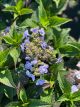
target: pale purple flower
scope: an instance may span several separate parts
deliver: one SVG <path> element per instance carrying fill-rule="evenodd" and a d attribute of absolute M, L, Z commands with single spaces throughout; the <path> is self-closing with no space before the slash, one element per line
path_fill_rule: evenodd
<path fill-rule="evenodd" d="M 50 67 L 46 64 L 47 65 L 43 65 L 39 66 L 39 71 L 42 75 L 43 74 L 48 72 L 48 67 Z"/>
<path fill-rule="evenodd" d="M 39 79 L 38 79 L 36 83 L 36 85 L 43 85 L 45 82 L 45 80 Z"/>
<path fill-rule="evenodd" d="M 26 38 L 30 37 L 30 35 L 28 31 L 29 30 L 26 30 L 23 35 L 23 39 Z"/>
<path fill-rule="evenodd" d="M 32 81 L 35 81 L 35 75 L 32 74 L 28 71 L 26 71 L 26 75 L 32 79 Z"/>
<path fill-rule="evenodd" d="M 37 62 L 37 59 L 33 59 L 35 60 L 31 61 L 32 66 L 33 65 L 37 64 L 38 60 Z"/>
<path fill-rule="evenodd" d="M 72 93 L 77 92 L 79 90 L 77 86 L 76 85 L 72 85 L 71 90 Z"/>
<path fill-rule="evenodd" d="M 39 37 L 43 42 L 44 40 L 44 36 L 39 36 Z"/>
<path fill-rule="evenodd" d="M 49 48 L 51 51 L 55 49 L 54 48 L 50 46 L 49 47 Z"/>
<path fill-rule="evenodd" d="M 27 39 L 26 38 L 24 42 L 25 44 L 25 45 L 30 43 L 29 38 L 28 38 Z"/>
<path fill-rule="evenodd" d="M 80 79 L 80 71 L 75 71 L 74 76 L 78 79 Z"/>
<path fill-rule="evenodd" d="M 25 60 L 30 60 L 31 59 L 28 55 L 27 57 L 26 55 Z"/>
<path fill-rule="evenodd" d="M 5 32 L 6 33 L 8 33 L 10 29 L 10 27 L 6 27 Z"/>
<path fill-rule="evenodd" d="M 32 64 L 28 61 L 26 61 L 25 68 L 26 69 L 33 71 L 32 70 Z"/>
<path fill-rule="evenodd" d="M 39 30 L 39 27 L 35 27 L 37 28 L 31 28 L 31 32 L 37 34 Z"/>
<path fill-rule="evenodd" d="M 63 62 L 62 61 L 62 57 L 59 57 L 56 62 L 57 63 Z"/>
<path fill-rule="evenodd" d="M 22 52 L 24 52 L 25 47 L 25 43 L 23 43 L 20 45 Z"/>
<path fill-rule="evenodd" d="M 45 42 L 41 42 L 41 47 L 44 49 L 48 48 L 47 47 L 47 43 Z"/>
<path fill-rule="evenodd" d="M 40 35 L 43 36 L 45 35 L 45 32 L 43 28 L 42 27 L 39 31 Z"/>

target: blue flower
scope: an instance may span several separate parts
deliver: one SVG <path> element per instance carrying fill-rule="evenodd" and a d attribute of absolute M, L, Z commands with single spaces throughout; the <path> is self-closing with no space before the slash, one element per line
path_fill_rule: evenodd
<path fill-rule="evenodd" d="M 32 70 L 32 64 L 28 61 L 26 61 L 25 68 L 25 69 L 33 71 Z"/>
<path fill-rule="evenodd" d="M 33 59 L 35 60 L 31 61 L 32 66 L 33 65 L 37 64 L 38 60 L 37 62 L 37 59 Z"/>
<path fill-rule="evenodd" d="M 57 63 L 63 62 L 62 61 L 62 57 L 59 57 L 56 62 Z"/>
<path fill-rule="evenodd" d="M 48 67 L 50 67 L 46 64 L 47 65 L 43 65 L 39 66 L 39 71 L 42 75 L 43 74 L 48 72 Z"/>
<path fill-rule="evenodd" d="M 10 27 L 6 27 L 5 32 L 6 33 L 8 33 L 10 29 Z"/>
<path fill-rule="evenodd" d="M 32 74 L 28 71 L 26 71 L 26 75 L 32 79 L 32 81 L 35 81 L 35 75 Z"/>
<path fill-rule="evenodd" d="M 30 37 L 30 35 L 28 31 L 29 30 L 26 30 L 23 35 L 23 39 L 26 38 Z"/>
<path fill-rule="evenodd" d="M 39 79 L 38 79 L 36 83 L 36 85 L 43 85 L 45 82 L 45 80 Z"/>
<path fill-rule="evenodd" d="M 39 27 L 35 27 L 37 28 L 31 28 L 31 32 L 37 34 L 39 30 Z"/>
<path fill-rule="evenodd" d="M 24 42 L 25 44 L 25 45 L 30 43 L 29 38 L 28 38 L 27 39 L 26 38 Z"/>
<path fill-rule="evenodd" d="M 44 49 L 48 48 L 47 47 L 47 43 L 45 42 L 41 42 L 41 47 Z"/>
<path fill-rule="evenodd" d="M 24 41 L 25 42 L 20 45 L 22 51 L 23 53 L 26 45 L 27 44 L 31 43 L 30 42 L 29 39 L 27 39 Z"/>
<path fill-rule="evenodd" d="M 25 47 L 25 43 L 23 43 L 20 45 L 22 52 L 24 52 Z"/>
<path fill-rule="evenodd" d="M 45 35 L 45 32 L 43 28 L 42 27 L 39 31 L 40 35 L 43 36 Z"/>
<path fill-rule="evenodd" d="M 72 85 L 71 90 L 72 93 L 77 92 L 79 90 L 77 86 L 76 85 Z"/>

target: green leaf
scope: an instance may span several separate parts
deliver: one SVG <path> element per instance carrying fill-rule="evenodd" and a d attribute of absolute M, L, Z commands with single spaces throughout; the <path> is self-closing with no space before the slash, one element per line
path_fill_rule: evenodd
<path fill-rule="evenodd" d="M 17 13 L 15 6 L 13 6 L 7 5 L 9 6 L 5 6 L 5 9 L 2 10 L 5 11 Z"/>
<path fill-rule="evenodd" d="M 70 21 L 71 21 L 71 19 L 59 17 L 58 16 L 54 16 L 49 19 L 50 23 L 51 28 L 52 27 L 56 27 L 61 26 L 61 25 L 66 23 Z"/>
<path fill-rule="evenodd" d="M 27 96 L 25 90 L 25 89 L 22 88 L 20 91 L 19 95 L 22 102 L 25 103 L 27 102 Z"/>
<path fill-rule="evenodd" d="M 58 77 L 57 78 L 60 88 L 62 91 L 63 93 L 64 91 L 64 84 L 62 80 L 62 74 L 61 76 L 60 72 L 58 72 Z"/>
<path fill-rule="evenodd" d="M 19 101 L 13 101 L 15 102 L 11 102 L 4 107 L 28 107 L 28 103 L 23 103 Z"/>
<path fill-rule="evenodd" d="M 11 87 L 3 86 L 3 88 L 5 96 L 11 100 L 13 100 L 13 97 L 16 96 L 16 89 Z"/>
<path fill-rule="evenodd" d="M 62 95 L 59 99 L 58 101 L 61 102 L 69 101 L 68 97 L 67 99 L 65 95 Z"/>
<path fill-rule="evenodd" d="M 58 73 L 58 77 L 57 78 L 60 88 L 62 91 L 64 93 L 69 96 L 71 91 L 71 87 L 70 83 L 66 80 L 63 73 L 65 71 L 59 71 Z M 68 93 L 67 94 L 67 92 L 68 92 Z"/>
<path fill-rule="evenodd" d="M 78 42 L 76 46 L 75 42 L 74 44 L 72 43 L 70 43 L 60 48 L 60 52 L 66 56 L 71 57 L 75 56 L 76 57 L 80 57 L 80 44 Z"/>
<path fill-rule="evenodd" d="M 71 93 L 71 99 L 74 101 L 80 101 L 80 90 L 74 93 Z"/>
<path fill-rule="evenodd" d="M 15 42 L 16 45 L 20 44 L 22 40 L 22 36 L 23 36 L 21 32 L 21 34 L 17 32 L 17 31 L 14 27 L 14 25 L 11 30 L 11 33 L 10 34 L 12 38 Z"/>
<path fill-rule="evenodd" d="M 28 18 L 29 19 L 24 20 L 20 25 L 19 27 L 24 28 L 28 27 L 32 27 L 33 28 L 37 26 L 37 25 L 33 20 Z"/>
<path fill-rule="evenodd" d="M 21 105 L 22 103 L 18 101 L 14 101 L 16 102 L 11 102 L 4 107 L 21 107 Z"/>
<path fill-rule="evenodd" d="M 32 99 L 29 105 L 27 106 L 30 107 L 49 107 L 52 106 L 40 100 L 36 99 Z"/>
<path fill-rule="evenodd" d="M 18 49 L 15 48 L 17 47 L 15 47 L 11 49 L 9 53 L 13 59 L 15 66 L 16 68 L 16 66 L 20 53 Z"/>
<path fill-rule="evenodd" d="M 30 14 L 34 11 L 32 9 L 26 8 L 22 8 L 20 11 L 20 15 L 29 14 Z"/>
<path fill-rule="evenodd" d="M 11 87 L 15 88 L 15 85 L 12 78 L 11 72 L 8 70 L 4 70 L 0 72 L 0 82 L 5 85 Z"/>
<path fill-rule="evenodd" d="M 7 49 L 3 51 L 0 51 L 0 68 L 3 64 L 7 59 L 7 57 L 9 53 L 9 49 Z"/>
<path fill-rule="evenodd" d="M 55 3 L 57 8 L 58 8 L 60 1 L 61 0 L 53 0 Z"/>
<path fill-rule="evenodd" d="M 40 0 L 40 4 L 38 8 L 39 14 L 39 20 L 43 27 L 45 27 L 49 25 L 49 21 L 47 15 L 46 10 L 45 10 L 41 0 Z"/>
<path fill-rule="evenodd" d="M 53 95 L 53 90 L 51 89 L 46 89 L 48 90 L 44 90 L 44 91 L 41 95 L 40 97 L 41 101 L 42 101 L 51 105 L 52 103 L 52 101 L 53 97 L 52 99 Z"/>
<path fill-rule="evenodd" d="M 9 36 L 4 36 L 3 38 L 5 42 L 11 45 L 15 44 L 17 42 L 13 40 L 14 39 Z"/>
<path fill-rule="evenodd" d="M 23 1 L 22 0 L 18 0 L 17 4 L 16 5 L 17 11 L 20 11 L 23 6 Z"/>
<path fill-rule="evenodd" d="M 59 49 L 61 47 L 65 45 L 70 41 L 69 37 L 69 33 L 70 29 L 64 29 L 60 30 L 62 29 L 59 30 L 55 28 L 53 30 L 53 37 L 54 47 Z"/>
<path fill-rule="evenodd" d="M 69 0 L 60 0 L 58 7 L 58 13 L 63 11 L 66 7 L 66 5 L 68 1 Z"/>
<path fill-rule="evenodd" d="M 49 42 L 51 40 L 55 41 L 55 37 L 53 33 L 53 29 L 49 27 L 47 27 L 46 32 L 46 41 Z M 53 38 L 53 36 L 54 36 L 54 37 Z"/>

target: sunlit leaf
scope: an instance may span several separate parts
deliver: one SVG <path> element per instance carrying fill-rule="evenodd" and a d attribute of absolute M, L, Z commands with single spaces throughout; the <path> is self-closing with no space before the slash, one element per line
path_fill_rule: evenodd
<path fill-rule="evenodd" d="M 50 26 L 53 27 L 61 26 L 61 25 L 66 23 L 70 21 L 71 21 L 71 19 L 58 17 L 59 16 L 54 16 L 49 19 L 50 22 Z"/>
<path fill-rule="evenodd" d="M 22 102 L 25 103 L 27 102 L 27 96 L 25 90 L 25 89 L 22 88 L 20 91 L 19 95 Z"/>
<path fill-rule="evenodd" d="M 12 78 L 11 72 L 8 70 L 4 70 L 0 72 L 0 83 L 1 83 L 7 86 L 12 87 L 13 87 L 14 89 L 15 85 Z"/>
<path fill-rule="evenodd" d="M 46 10 L 45 10 L 41 0 L 40 0 L 40 4 L 38 8 L 39 14 L 39 18 L 40 22 L 44 27 L 48 25 L 49 25 L 49 21 L 47 15 Z"/>
<path fill-rule="evenodd" d="M 1 67 L 3 63 L 7 60 L 7 57 L 9 53 L 9 49 L 7 49 L 3 51 L 0 51 L 0 67 Z"/>
<path fill-rule="evenodd" d="M 20 54 L 18 49 L 14 48 L 12 49 L 11 49 L 9 53 L 10 53 L 10 54 L 13 59 L 15 65 L 15 67 L 18 60 Z"/>
<path fill-rule="evenodd" d="M 20 11 L 20 15 L 29 14 L 30 14 L 34 11 L 32 9 L 26 8 L 22 8 Z"/>

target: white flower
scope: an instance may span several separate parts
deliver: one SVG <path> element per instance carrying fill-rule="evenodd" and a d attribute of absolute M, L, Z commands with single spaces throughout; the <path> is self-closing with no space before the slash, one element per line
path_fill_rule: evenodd
<path fill-rule="evenodd" d="M 77 86 L 76 85 L 72 85 L 71 90 L 72 93 L 77 92 L 79 90 Z"/>

